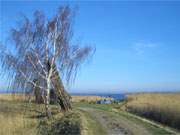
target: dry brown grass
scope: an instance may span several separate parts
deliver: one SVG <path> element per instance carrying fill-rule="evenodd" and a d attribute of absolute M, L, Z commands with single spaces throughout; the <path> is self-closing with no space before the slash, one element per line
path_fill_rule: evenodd
<path fill-rule="evenodd" d="M 113 99 L 111 98 L 106 98 L 98 96 L 72 96 L 72 102 L 95 102 L 99 100 L 108 99 Z"/>
<path fill-rule="evenodd" d="M 28 98 L 23 94 L 0 94 L 0 100 L 9 101 L 23 101 Z"/>
<path fill-rule="evenodd" d="M 23 94 L 0 94 L 0 100 L 3 101 L 1 100 L 6 101 L 24 101 L 28 99 L 28 96 L 26 96 Z M 93 101 L 94 102 L 100 100 L 107 99 L 111 100 L 113 98 L 106 98 L 98 96 L 72 96 L 72 102 L 83 102 L 81 101 L 89 102 Z M 33 97 L 31 97 L 32 101 L 34 100 Z"/>
<path fill-rule="evenodd" d="M 140 94 L 136 94 L 130 95 L 128 97 L 129 101 L 126 106 L 127 111 L 132 112 L 137 114 L 154 120 L 170 126 L 175 128 L 180 129 L 180 93 L 144 93 Z"/>
<path fill-rule="evenodd" d="M 44 108 L 43 104 L 38 105 L 36 104 L 24 102 L 25 97 L 21 94 L 17 94 L 13 95 L 9 94 L 0 94 L 0 135 L 36 135 L 39 130 L 37 127 L 39 126 L 39 122 L 46 117 L 44 117 L 45 115 L 41 112 L 44 112 Z M 60 110 L 54 106 L 52 106 L 52 110 L 53 114 L 58 114 L 58 118 L 59 117 L 63 115 L 59 115 L 59 114 L 63 114 L 58 112 Z M 53 116 L 56 117 L 56 115 Z"/>
<path fill-rule="evenodd" d="M 0 128 L 1 126 L 0 134 L 3 135 L 22 135 L 26 134 L 27 135 L 36 134 L 36 128 L 38 124 L 38 123 L 37 119 L 31 118 L 31 116 L 34 116 L 35 112 L 30 112 L 28 109 L 28 114 L 26 111 L 25 113 L 25 108 L 22 104 L 11 101 L 4 101 L 0 100 Z"/>

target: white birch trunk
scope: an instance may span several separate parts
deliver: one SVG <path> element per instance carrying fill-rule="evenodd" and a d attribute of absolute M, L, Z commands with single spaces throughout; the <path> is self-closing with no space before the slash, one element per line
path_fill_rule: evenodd
<path fill-rule="evenodd" d="M 46 92 L 45 95 L 45 108 L 47 117 L 51 117 L 51 112 L 49 107 L 50 99 L 50 80 L 48 76 L 47 83 L 47 88 L 45 92 Z"/>

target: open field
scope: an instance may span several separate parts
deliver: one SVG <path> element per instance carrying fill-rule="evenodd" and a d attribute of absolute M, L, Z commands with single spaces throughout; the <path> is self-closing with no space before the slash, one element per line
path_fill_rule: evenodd
<path fill-rule="evenodd" d="M 20 94 L 0 94 L 0 100 L 3 101 L 1 100 L 8 101 L 23 101 L 28 98 L 24 96 L 26 95 Z"/>
<path fill-rule="evenodd" d="M 174 130 L 152 123 L 146 121 L 141 118 L 121 110 L 115 108 L 120 104 L 93 104 L 88 100 L 77 102 L 77 99 L 73 104 L 73 110 L 65 114 L 60 111 L 56 105 L 51 105 L 52 112 L 53 118 L 49 120 L 46 119 L 44 112 L 44 104 L 36 104 L 32 103 L 24 102 L 22 95 L 18 95 L 13 100 L 11 95 L 6 94 L 0 95 L 0 125 L 1 129 L 0 131 L 0 135 L 33 135 L 37 134 L 42 135 L 99 135 L 111 135 L 112 133 L 116 134 L 125 135 L 158 135 L 162 134 L 169 135 L 174 135 L 178 134 Z M 81 97 L 87 99 L 94 99 L 94 97 Z"/>
<path fill-rule="evenodd" d="M 60 133 L 64 134 L 65 130 L 66 130 L 70 132 L 78 132 L 78 135 L 81 130 L 80 119 L 78 112 L 74 111 L 75 112 L 70 112 L 65 115 L 61 112 L 60 111 L 58 107 L 54 105 L 51 105 L 51 109 L 52 111 L 53 117 L 51 120 L 47 120 L 45 116 L 44 109 L 44 105 L 42 104 L 36 104 L 32 103 L 24 102 L 24 98 L 23 95 L 19 94 L 15 95 L 7 94 L 0 94 L 0 135 L 34 135 L 38 134 L 43 135 L 53 133 L 51 134 Z M 70 126 L 64 126 L 68 123 L 72 123 L 68 125 Z M 62 127 L 66 127 L 65 129 L 63 128 L 62 130 Z"/>
<path fill-rule="evenodd" d="M 108 100 L 112 100 L 112 98 L 106 98 L 99 96 L 72 96 L 72 102 L 95 102 L 99 100 L 107 99 Z"/>
<path fill-rule="evenodd" d="M 126 105 L 126 110 L 129 112 L 135 113 L 136 114 L 150 119 L 164 124 L 180 130 L 180 93 L 157 93 L 144 93 L 140 94 L 133 94 L 128 96 L 128 102 Z"/>
<path fill-rule="evenodd" d="M 33 117 L 37 114 L 34 112 L 29 110 L 29 108 L 25 109 L 25 103 L 24 105 L 21 103 L 9 101 L 2 101 L 1 99 L 0 104 L 0 128 L 1 126 L 0 134 L 3 135 L 21 135 L 28 134 L 26 135 L 36 134 L 37 132 L 36 128 L 38 125 L 38 120 L 34 118 Z"/>
<path fill-rule="evenodd" d="M 113 99 L 111 98 L 106 98 L 99 96 L 72 96 L 72 102 L 95 102 L 99 100 L 108 99 Z M 11 101 L 23 101 L 28 99 L 29 97 L 22 94 L 0 94 L 0 100 Z M 32 102 L 34 99 L 32 96 L 31 98 Z"/>

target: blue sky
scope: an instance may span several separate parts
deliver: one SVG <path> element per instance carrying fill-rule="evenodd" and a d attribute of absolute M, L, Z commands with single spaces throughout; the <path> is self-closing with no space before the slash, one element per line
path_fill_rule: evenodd
<path fill-rule="evenodd" d="M 96 47 L 96 52 L 92 60 L 82 66 L 74 84 L 69 87 L 69 92 L 112 92 L 114 93 L 140 91 L 159 91 L 180 90 L 180 13 L 180 2 L 172 2 L 168 1 L 164 2 L 137 2 L 133 1 L 110 2 L 66 2 L 54 1 L 52 2 L 48 1 L 44 2 L 40 1 L 38 2 L 32 1 L 6 2 L 1 1 L 0 12 L 0 37 L 3 42 L 7 36 L 9 28 L 14 26 L 18 20 L 19 13 L 21 12 L 31 18 L 34 10 L 38 9 L 43 11 L 49 17 L 53 16 L 60 5 L 68 3 L 73 7 L 78 7 L 74 25 L 74 40 L 79 41 L 83 44 L 90 44 Z M 2 88 L 6 85 L 5 81 L 0 80 L 0 84 Z"/>

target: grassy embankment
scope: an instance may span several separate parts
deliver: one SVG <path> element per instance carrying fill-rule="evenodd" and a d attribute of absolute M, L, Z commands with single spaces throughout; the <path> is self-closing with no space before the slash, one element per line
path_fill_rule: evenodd
<path fill-rule="evenodd" d="M 129 112 L 136 114 L 161 123 L 163 124 L 177 129 L 180 130 L 180 93 L 144 93 L 140 94 L 133 94 L 128 96 L 128 100 L 129 100 L 126 106 L 126 110 Z"/>

